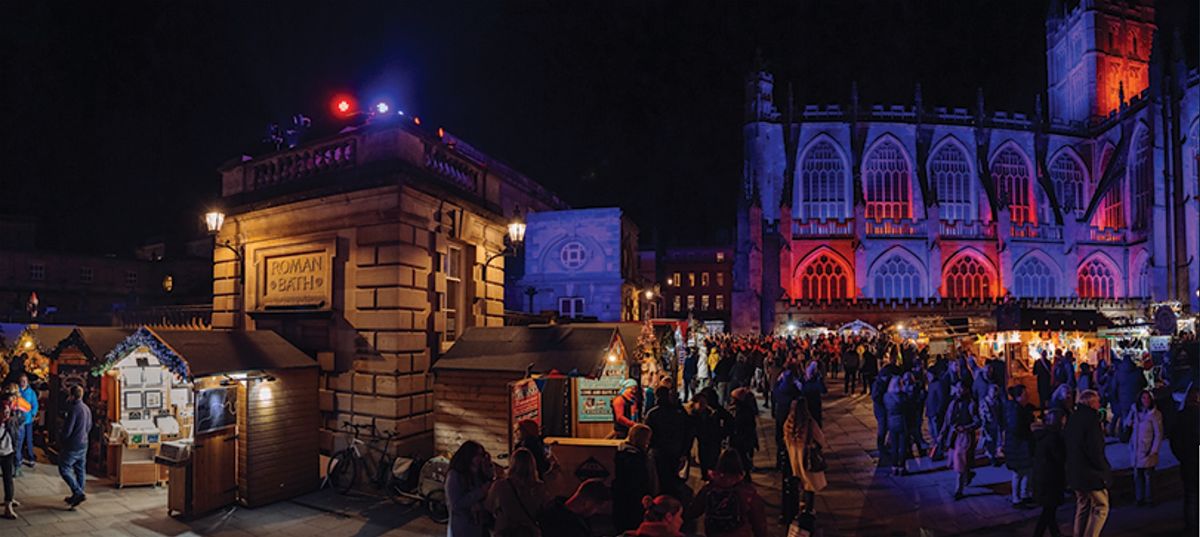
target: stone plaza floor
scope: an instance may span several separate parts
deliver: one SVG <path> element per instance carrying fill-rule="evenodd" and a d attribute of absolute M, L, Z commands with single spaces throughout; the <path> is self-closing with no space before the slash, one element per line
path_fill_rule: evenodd
<path fill-rule="evenodd" d="M 330 491 L 319 491 L 298 499 L 255 509 L 229 508 L 188 521 L 167 516 L 165 488 L 143 487 L 114 488 L 109 480 L 88 479 L 89 500 L 74 511 L 66 511 L 61 499 L 68 494 L 53 465 L 41 464 L 17 480 L 17 498 L 23 502 L 19 521 L 0 520 L 0 537 L 95 536 L 179 537 L 183 536 L 396 537 L 445 535 L 445 526 L 389 501 L 363 496 L 342 496 Z M 962 501 L 953 500 L 954 475 L 941 463 L 910 461 L 911 476 L 892 477 L 888 468 L 879 468 L 875 454 L 875 421 L 867 396 L 842 397 L 840 383 L 832 380 L 824 408 L 825 433 L 832 445 L 829 451 L 829 488 L 817 495 L 817 536 L 902 536 L 923 537 L 963 535 L 1031 535 L 1038 511 L 1014 509 L 1008 502 L 1009 474 L 1005 468 L 978 467 L 978 476 Z M 1111 511 L 1103 536 L 1184 536 L 1177 463 L 1164 443 L 1161 470 L 1154 476 L 1156 501 L 1153 507 L 1135 507 L 1126 445 L 1113 443 L 1107 447 L 1107 454 L 1116 469 Z M 774 449 L 773 423 L 764 409 L 759 428 L 761 450 L 756 454 L 753 480 L 766 501 L 770 536 L 787 534 L 778 521 L 780 493 L 778 474 L 772 470 Z M 1059 509 L 1060 527 L 1070 536 L 1073 507 L 1073 502 Z M 699 487 L 698 476 L 694 471 L 692 485 Z"/>

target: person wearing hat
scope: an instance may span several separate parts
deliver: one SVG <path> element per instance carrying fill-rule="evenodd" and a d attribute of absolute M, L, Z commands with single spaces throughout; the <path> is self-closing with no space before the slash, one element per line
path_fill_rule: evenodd
<path fill-rule="evenodd" d="M 628 434 L 630 428 L 635 424 L 638 414 L 637 391 L 637 382 L 632 379 L 625 379 L 620 382 L 618 395 L 611 400 L 614 418 L 613 425 L 613 437 L 617 439 L 624 439 Z"/>

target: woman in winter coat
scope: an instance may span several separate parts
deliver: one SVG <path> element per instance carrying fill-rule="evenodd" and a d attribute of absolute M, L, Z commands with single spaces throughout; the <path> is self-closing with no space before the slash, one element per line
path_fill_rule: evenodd
<path fill-rule="evenodd" d="M 1126 420 L 1133 427 L 1129 444 L 1131 461 L 1134 472 L 1135 498 L 1139 506 L 1151 504 L 1151 475 L 1159 460 L 1159 452 L 1164 435 L 1162 414 L 1156 407 L 1153 396 L 1149 390 L 1144 390 L 1140 395 L 1135 406 L 1130 412 Z"/>
<path fill-rule="evenodd" d="M 493 482 L 486 498 L 485 505 L 494 518 L 494 536 L 499 537 L 539 537 L 541 533 L 537 521 L 538 514 L 547 502 L 547 489 L 545 483 L 538 478 L 535 456 L 526 448 L 518 448 L 511 456 L 509 469 L 507 476 Z"/>
<path fill-rule="evenodd" d="M 999 456 L 1002 445 L 1003 419 L 1003 401 L 999 385 L 989 383 L 988 391 L 984 397 L 979 403 L 979 410 L 983 425 L 982 436 L 986 455 L 993 466 L 999 466 Z"/>
<path fill-rule="evenodd" d="M 1010 399 L 1005 401 L 1004 418 L 1005 431 L 1004 444 L 1004 451 L 1006 458 L 1006 465 L 1010 471 L 1012 488 L 1010 501 L 1014 507 L 1030 502 L 1029 480 L 1033 467 L 1033 440 L 1031 428 L 1034 420 L 1033 405 L 1028 403 L 1026 386 L 1018 384 L 1009 388 Z"/>
<path fill-rule="evenodd" d="M 827 446 L 826 439 L 820 426 L 810 415 L 806 405 L 799 401 L 794 401 L 784 425 L 784 439 L 792 474 L 798 478 L 803 490 L 801 512 L 812 513 L 815 509 L 815 494 L 827 486 L 824 470 L 810 469 L 806 463 L 809 450 L 815 446 L 824 450 Z M 792 510 L 784 508 L 785 513 Z"/>
<path fill-rule="evenodd" d="M 635 424 L 630 430 L 627 439 L 620 445 L 614 458 L 615 471 L 612 486 L 613 525 L 618 532 L 637 528 L 641 522 L 644 508 L 642 498 L 654 495 L 657 491 L 657 473 L 648 451 L 652 432 L 650 428 L 643 424 Z"/>
<path fill-rule="evenodd" d="M 976 443 L 976 431 L 981 427 L 976 406 L 969 391 L 960 383 L 951 387 L 951 399 L 939 438 L 950 451 L 951 468 L 958 474 L 955 496 L 956 500 L 964 498 L 963 491 L 973 478 L 975 473 L 971 470 Z"/>
<path fill-rule="evenodd" d="M 485 531 L 483 523 L 484 503 L 494 477 L 494 467 L 489 454 L 482 445 L 474 441 L 465 441 L 451 457 L 445 484 L 445 489 L 450 518 L 447 528 L 447 537 L 479 537 Z"/>
<path fill-rule="evenodd" d="M 886 414 L 887 448 L 892 467 L 892 475 L 902 475 L 905 471 L 905 462 L 909 450 L 908 446 L 907 417 L 910 403 L 907 395 L 904 391 L 902 382 L 899 377 L 893 377 L 890 381 L 883 399 Z"/>
<path fill-rule="evenodd" d="M 746 477 L 749 481 L 749 473 L 753 468 L 753 453 L 759 449 L 757 426 L 757 419 L 758 409 L 754 394 L 749 388 L 739 388 L 731 393 L 733 421 L 733 427 L 729 445 L 741 455 L 743 466 L 747 472 Z"/>
<path fill-rule="evenodd" d="M 818 361 L 812 360 L 805 366 L 801 390 L 804 398 L 808 404 L 810 413 L 819 424 L 823 425 L 822 412 L 822 403 L 821 396 L 828 391 L 821 374 Z"/>
<path fill-rule="evenodd" d="M 1058 506 L 1062 503 L 1064 490 L 1066 486 L 1066 449 L 1062 429 L 1067 416 L 1061 409 L 1053 408 L 1046 412 L 1042 424 L 1033 431 L 1034 442 L 1033 467 L 1031 481 L 1035 500 L 1042 508 L 1034 533 L 1034 537 L 1041 537 L 1048 529 L 1052 537 L 1060 537 L 1061 533 L 1055 517 Z"/>

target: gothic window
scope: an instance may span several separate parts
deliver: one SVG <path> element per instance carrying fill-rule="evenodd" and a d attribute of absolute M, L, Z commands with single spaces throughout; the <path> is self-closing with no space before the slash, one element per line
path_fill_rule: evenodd
<path fill-rule="evenodd" d="M 930 178 L 935 186 L 938 198 L 940 216 L 942 220 L 956 221 L 961 220 L 976 220 L 972 205 L 971 175 L 967 157 L 960 148 L 952 144 L 943 144 L 939 150 L 930 158 L 929 169 Z"/>
<path fill-rule="evenodd" d="M 800 185 L 802 218 L 811 219 L 841 219 L 849 216 L 846 211 L 847 203 L 846 180 L 847 176 L 845 164 L 833 144 L 822 139 L 809 149 L 805 154 L 801 167 Z"/>
<path fill-rule="evenodd" d="M 1039 297 L 1051 297 L 1056 296 L 1056 285 L 1054 273 L 1043 261 L 1035 257 L 1030 257 L 1019 265 L 1014 272 L 1014 283 L 1013 294 L 1018 297 L 1034 298 Z"/>
<path fill-rule="evenodd" d="M 997 194 L 1002 203 L 1006 203 L 1009 208 L 1011 221 L 1016 224 L 1022 224 L 1034 220 L 1032 185 L 1028 166 L 1025 157 L 1013 147 L 1009 146 L 1001 150 L 996 156 L 991 164 L 991 173 L 997 189 Z"/>
<path fill-rule="evenodd" d="M 1079 270 L 1078 277 L 1078 293 L 1081 298 L 1116 298 L 1116 277 L 1108 266 L 1096 258 L 1084 264 Z"/>
<path fill-rule="evenodd" d="M 918 269 L 906 259 L 899 255 L 893 255 L 877 268 L 874 277 L 874 293 L 877 298 L 893 298 L 897 299 L 912 298 L 917 298 L 921 296 L 921 278 Z"/>
<path fill-rule="evenodd" d="M 1152 297 L 1152 283 L 1150 277 L 1150 265 L 1148 261 L 1143 261 L 1140 267 L 1137 278 L 1137 286 L 1138 292 L 1137 296 L 1142 297 Z"/>
<path fill-rule="evenodd" d="M 1148 129 L 1141 128 L 1134 141 L 1133 154 L 1130 160 L 1132 165 L 1129 170 L 1129 182 L 1132 193 L 1132 229 L 1146 229 L 1151 215 L 1153 195 L 1153 167 L 1151 157 L 1152 149 Z"/>
<path fill-rule="evenodd" d="M 903 219 L 912 218 L 910 170 L 902 149 L 895 141 L 889 139 L 877 144 L 867 156 L 863 168 L 864 196 L 866 203 L 866 217 L 874 220 L 891 219 Z"/>
<path fill-rule="evenodd" d="M 1096 212 L 1093 217 L 1092 225 L 1097 228 L 1120 229 L 1125 228 L 1124 202 L 1124 194 L 1125 182 L 1123 178 L 1118 180 L 1116 184 L 1112 185 L 1102 198 Z M 1114 149 L 1112 145 L 1106 145 L 1101 154 L 1100 165 L 1093 177 L 1093 191 L 1099 186 L 1099 182 L 1112 159 Z"/>
<path fill-rule="evenodd" d="M 835 299 L 841 299 L 849 297 L 847 291 L 849 279 L 845 269 L 829 255 L 821 254 L 804 267 L 799 276 L 799 298 L 821 302 L 829 302 Z"/>
<path fill-rule="evenodd" d="M 991 276 L 985 264 L 974 257 L 967 255 L 961 257 L 946 269 L 945 276 L 945 297 L 958 298 L 980 299 L 993 296 Z"/>
<path fill-rule="evenodd" d="M 1071 214 L 1082 214 L 1087 208 L 1087 200 L 1085 194 L 1086 189 L 1083 169 L 1078 162 L 1065 152 L 1062 152 L 1051 164 L 1049 171 L 1054 188 L 1056 197 L 1064 216 Z"/>

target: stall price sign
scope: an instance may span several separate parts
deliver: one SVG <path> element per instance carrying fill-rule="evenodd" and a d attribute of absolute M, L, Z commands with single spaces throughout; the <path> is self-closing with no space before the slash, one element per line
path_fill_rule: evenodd
<path fill-rule="evenodd" d="M 525 379 L 512 384 L 511 399 L 512 424 L 516 424 L 523 420 L 532 420 L 541 426 L 541 395 L 536 383 L 533 379 Z"/>
<path fill-rule="evenodd" d="M 611 403 L 612 399 L 618 395 L 621 381 L 627 378 L 627 367 L 622 360 L 615 363 L 607 364 L 601 377 L 597 379 L 578 379 L 576 408 L 579 422 L 611 422 L 614 418 Z"/>

